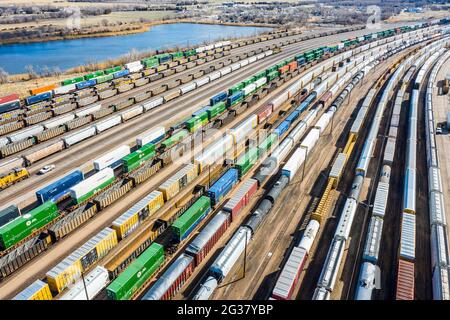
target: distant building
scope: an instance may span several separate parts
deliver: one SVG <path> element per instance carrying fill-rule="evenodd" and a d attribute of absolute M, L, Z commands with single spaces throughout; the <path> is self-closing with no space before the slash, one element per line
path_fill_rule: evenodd
<path fill-rule="evenodd" d="M 414 8 L 409 8 L 405 9 L 405 12 L 412 13 L 419 13 L 423 12 L 423 9 L 420 7 L 416 7 Z"/>

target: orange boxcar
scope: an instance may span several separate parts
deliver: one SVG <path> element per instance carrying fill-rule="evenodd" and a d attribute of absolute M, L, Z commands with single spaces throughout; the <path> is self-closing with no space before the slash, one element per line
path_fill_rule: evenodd
<path fill-rule="evenodd" d="M 56 88 L 57 86 L 55 83 L 54 85 L 50 85 L 34 89 L 31 89 L 30 91 L 32 95 L 36 95 L 42 93 L 50 91 Z"/>

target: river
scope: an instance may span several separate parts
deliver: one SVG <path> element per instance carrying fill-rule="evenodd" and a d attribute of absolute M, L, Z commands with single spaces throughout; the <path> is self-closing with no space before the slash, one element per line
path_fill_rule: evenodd
<path fill-rule="evenodd" d="M 185 23 L 164 24 L 151 27 L 147 32 L 128 35 L 105 37 L 74 39 L 22 44 L 0 45 L 0 67 L 11 74 L 24 73 L 26 65 L 31 65 L 37 70 L 41 70 L 45 66 L 51 69 L 57 67 L 63 71 L 73 67 L 93 62 L 103 61 L 124 55 L 132 50 L 143 51 L 172 48 L 177 46 L 182 47 L 193 45 L 200 45 L 206 41 L 208 42 L 226 38 L 252 36 L 271 29 L 270 28 L 199 24 Z"/>

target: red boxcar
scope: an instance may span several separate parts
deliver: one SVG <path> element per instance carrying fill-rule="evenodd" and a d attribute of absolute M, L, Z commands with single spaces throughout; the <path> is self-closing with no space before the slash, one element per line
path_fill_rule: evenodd
<path fill-rule="evenodd" d="M 291 299 L 293 291 L 298 281 L 300 275 L 308 256 L 307 252 L 304 248 L 294 247 L 286 263 L 281 271 L 280 275 L 277 280 L 276 284 L 272 292 L 272 298 L 278 300 L 287 300 Z"/>
<path fill-rule="evenodd" d="M 298 66 L 298 62 L 296 61 L 294 61 L 288 64 L 290 72 L 291 71 L 292 71 L 296 70 Z"/>
<path fill-rule="evenodd" d="M 397 277 L 396 300 L 414 300 L 414 270 L 415 268 L 414 263 L 407 261 L 399 260 Z"/>
<path fill-rule="evenodd" d="M 273 105 L 269 103 L 270 104 L 265 105 L 261 107 L 256 111 L 258 118 L 258 124 L 262 123 L 265 120 L 272 114 L 273 110 Z"/>
<path fill-rule="evenodd" d="M 189 245 L 185 252 L 194 257 L 195 261 L 195 266 L 199 265 L 204 258 L 205 258 L 227 229 L 229 226 L 231 221 L 230 217 L 230 213 L 221 211 L 212 218 L 209 222 L 195 238 Z"/>
<path fill-rule="evenodd" d="M 240 212 L 250 201 L 252 196 L 256 193 L 258 185 L 257 180 L 253 179 L 249 179 L 243 183 L 241 187 L 236 191 L 232 198 L 227 201 L 223 208 L 224 211 L 231 213 L 231 220 L 232 222 Z"/>

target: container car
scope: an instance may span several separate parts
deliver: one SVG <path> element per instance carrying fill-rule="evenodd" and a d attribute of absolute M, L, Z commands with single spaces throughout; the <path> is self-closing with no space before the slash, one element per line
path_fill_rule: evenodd
<path fill-rule="evenodd" d="M 211 186 L 207 193 L 211 200 L 211 205 L 214 206 L 220 202 L 236 184 L 238 181 L 238 170 L 231 168 Z"/>
<path fill-rule="evenodd" d="M 184 213 L 173 223 L 172 228 L 174 231 L 175 240 L 180 242 L 189 236 L 194 229 L 208 214 L 211 210 L 211 198 L 204 196 L 202 196 Z"/>
<path fill-rule="evenodd" d="M 47 201 L 51 200 L 57 196 L 61 196 L 67 193 L 70 188 L 81 182 L 84 178 L 84 174 L 79 170 L 75 170 L 75 171 L 37 191 L 36 192 L 36 197 L 41 205 Z"/>
<path fill-rule="evenodd" d="M 93 161 L 94 167 L 96 171 L 100 171 L 104 169 L 109 167 L 114 169 L 123 164 L 122 159 L 130 154 L 130 147 L 127 145 L 122 145 L 96 159 Z"/>
<path fill-rule="evenodd" d="M 109 168 L 105 168 L 86 179 L 77 184 L 69 189 L 70 195 L 73 200 L 78 204 L 84 202 L 95 194 L 109 186 L 115 179 L 114 173 L 113 169 Z"/>

